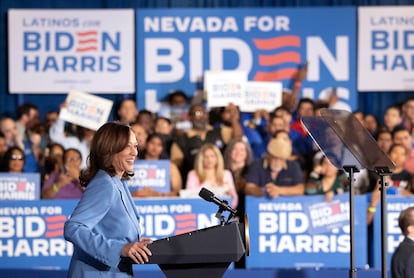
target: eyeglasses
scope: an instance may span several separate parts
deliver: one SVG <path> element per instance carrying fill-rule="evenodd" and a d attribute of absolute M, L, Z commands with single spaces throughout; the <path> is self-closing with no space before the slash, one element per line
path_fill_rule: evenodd
<path fill-rule="evenodd" d="M 10 160 L 23 160 L 24 159 L 22 155 L 20 155 L 12 154 L 10 158 Z"/>

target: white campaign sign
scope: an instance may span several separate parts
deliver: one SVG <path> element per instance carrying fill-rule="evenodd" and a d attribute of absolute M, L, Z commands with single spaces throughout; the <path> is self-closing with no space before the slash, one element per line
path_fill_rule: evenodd
<path fill-rule="evenodd" d="M 207 94 L 207 107 L 221 107 L 225 106 L 230 103 L 241 106 L 245 89 L 245 85 L 247 81 L 247 72 L 241 71 L 205 71 L 204 76 L 204 89 Z"/>
<path fill-rule="evenodd" d="M 266 82 L 252 81 L 246 83 L 245 92 L 242 105 L 240 106 L 240 110 L 244 112 L 253 112 L 257 110 L 262 109 L 269 111 L 273 110 L 282 104 L 282 82 Z"/>
<path fill-rule="evenodd" d="M 71 90 L 77 90 L 98 93 L 135 93 L 135 46 L 134 9 L 103 9 L 61 10 L 53 9 L 47 10 L 11 9 L 8 13 L 9 79 L 9 92 L 14 93 L 66 93 Z"/>
<path fill-rule="evenodd" d="M 410 6 L 394 6 L 390 7 L 358 7 L 358 91 L 410 91 L 414 90 L 414 32 L 413 28 L 414 22 L 414 7 Z"/>
<path fill-rule="evenodd" d="M 82 92 L 76 91 L 71 91 L 68 95 L 66 102 L 67 106 L 60 111 L 59 118 L 65 121 L 73 123 L 93 130 L 97 130 L 100 126 L 107 122 L 113 103 L 112 101 L 107 99 Z"/>

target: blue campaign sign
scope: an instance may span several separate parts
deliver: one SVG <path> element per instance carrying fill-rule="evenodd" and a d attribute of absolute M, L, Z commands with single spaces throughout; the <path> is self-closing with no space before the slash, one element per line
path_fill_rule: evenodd
<path fill-rule="evenodd" d="M 414 205 L 414 197 L 410 197 L 393 195 L 387 195 L 386 206 L 386 220 L 387 224 L 386 228 L 387 232 L 386 234 L 387 254 L 387 269 L 391 268 L 390 267 L 391 259 L 392 255 L 399 244 L 404 238 L 398 224 L 398 219 L 400 212 L 406 208 Z M 381 233 L 381 228 L 380 205 L 378 205 L 378 208 L 375 213 L 373 221 L 373 268 L 381 268 L 381 263 L 382 253 L 381 248 L 382 244 Z"/>
<path fill-rule="evenodd" d="M 1 246 L 0 250 L 1 268 L 41 268 L 66 269 L 69 264 L 70 257 L 73 251 L 72 245 L 63 238 L 63 233 L 64 223 L 72 212 L 77 202 L 76 200 L 62 200 L 56 201 L 43 200 L 41 201 L 3 201 L 0 206 L 0 240 Z"/>
<path fill-rule="evenodd" d="M 40 200 L 40 173 L 0 173 L 0 200 Z"/>
<path fill-rule="evenodd" d="M 67 269 L 73 252 L 73 245 L 66 241 L 63 236 L 64 223 L 70 216 L 78 200 L 41 200 L 39 201 L 2 201 L 0 205 L 0 268 L 22 268 Z M 212 203 L 208 203 L 200 198 L 195 199 L 168 198 L 164 199 L 135 199 L 136 208 L 141 216 L 140 220 L 143 236 L 158 239 L 212 226 L 219 224 L 219 220 L 215 217 L 218 207 Z M 153 269 L 157 266 L 146 266 L 145 269 Z"/>
<path fill-rule="evenodd" d="M 247 71 L 249 81 L 281 81 L 284 88 L 291 88 L 293 78 L 299 65 L 309 62 L 308 73 L 302 85 L 302 95 L 315 99 L 323 98 L 327 101 L 333 87 L 343 105 L 355 109 L 357 104 L 356 83 L 356 8 L 352 7 L 304 8 L 200 9 L 138 9 L 136 22 L 137 42 L 137 72 L 138 88 L 137 101 L 139 108 L 155 109 L 171 90 L 182 89 L 190 96 L 203 90 L 204 71 Z"/>
<path fill-rule="evenodd" d="M 138 213 L 142 216 L 141 220 L 143 236 L 158 239 L 184 233 L 195 230 L 213 226 L 219 224 L 219 220 L 215 217 L 218 207 L 212 203 L 208 203 L 200 198 L 191 199 L 175 198 L 168 198 L 155 200 L 147 199 L 137 199 L 135 200 Z"/>
<path fill-rule="evenodd" d="M 246 200 L 246 212 L 249 218 L 250 236 L 250 256 L 246 258 L 246 268 L 293 268 L 350 267 L 349 202 L 349 194 L 336 195 L 332 204 L 325 204 L 324 196 L 279 197 L 275 199 L 260 198 L 248 196 Z M 366 215 L 362 213 L 355 213 L 355 234 L 357 235 L 355 245 L 355 259 L 356 267 L 364 267 L 367 262 L 367 236 Z M 366 198 L 362 196 L 355 196 L 355 212 L 366 211 Z"/>
<path fill-rule="evenodd" d="M 134 164 L 134 175 L 128 182 L 128 187 L 131 192 L 142 189 L 145 187 L 150 187 L 155 190 L 159 192 L 171 192 L 170 175 L 170 160 L 137 160 Z"/>

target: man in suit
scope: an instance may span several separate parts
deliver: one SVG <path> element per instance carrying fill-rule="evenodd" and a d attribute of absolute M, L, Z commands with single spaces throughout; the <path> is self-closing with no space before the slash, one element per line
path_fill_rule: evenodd
<path fill-rule="evenodd" d="M 405 209 L 400 213 L 399 220 L 399 226 L 404 236 L 404 238 L 395 251 L 392 257 L 391 264 L 391 270 L 392 278 L 401 278 L 414 277 L 414 206 Z"/>

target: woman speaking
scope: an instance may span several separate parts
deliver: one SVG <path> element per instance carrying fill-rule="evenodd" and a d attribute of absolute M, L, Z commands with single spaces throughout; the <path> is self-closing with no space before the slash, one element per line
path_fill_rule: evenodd
<path fill-rule="evenodd" d="M 147 246 L 152 240 L 140 237 L 139 217 L 125 181 L 133 174 L 133 166 L 137 156 L 137 138 L 129 126 L 118 123 L 110 122 L 99 128 L 93 138 L 90 149 L 89 162 L 87 168 L 80 173 L 80 184 L 86 188 L 78 204 L 65 224 L 64 233 L 65 239 L 73 243 L 74 249 L 67 277 L 133 277 L 132 263 L 142 264 L 148 262 L 148 258 L 152 255 Z"/>

